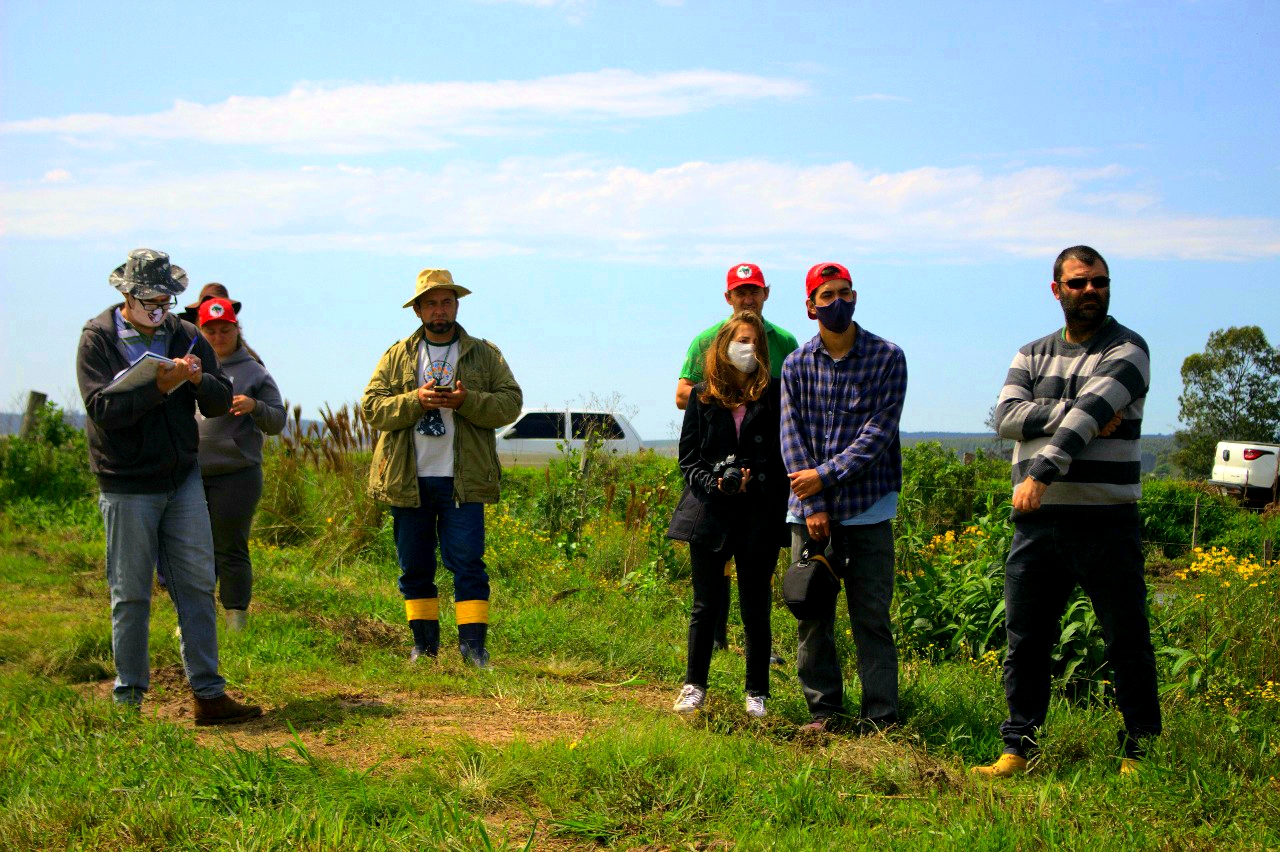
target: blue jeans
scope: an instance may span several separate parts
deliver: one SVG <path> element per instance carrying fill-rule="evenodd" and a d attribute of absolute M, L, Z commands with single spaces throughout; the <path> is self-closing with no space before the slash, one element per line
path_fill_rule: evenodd
<path fill-rule="evenodd" d="M 1005 753 L 1027 756 L 1037 748 L 1036 733 L 1045 720 L 1050 699 L 1052 654 L 1061 634 L 1060 622 L 1071 592 L 1078 583 L 1089 596 L 1104 633 L 1106 659 L 1114 669 L 1116 700 L 1126 728 L 1118 734 L 1124 755 L 1134 757 L 1142 755 L 1141 739 L 1160 734 L 1162 725 L 1154 653 L 1149 630 L 1143 556 L 1137 507 L 1132 505 L 1097 507 L 1050 507 L 1016 517 L 1014 537 L 1005 570 L 1005 595 L 1007 646 L 1003 678 L 1010 717 L 1000 727 Z"/>
<path fill-rule="evenodd" d="M 181 630 L 181 650 L 187 677 L 194 693 L 201 698 L 216 698 L 225 692 L 225 680 L 219 675 L 214 592 L 215 579 L 213 549 L 209 517 L 199 470 L 194 465 L 190 474 L 175 491 L 145 494 L 101 493 L 99 503 L 106 531 L 106 574 L 111 597 L 113 654 L 117 673 L 113 697 L 118 703 L 140 704 L 149 686 L 149 624 L 153 572 L 158 566 L 172 600 Z"/>
<path fill-rule="evenodd" d="M 435 581 L 437 542 L 446 569 L 454 575 L 455 601 L 488 601 L 490 594 L 489 579 L 484 561 L 484 504 L 473 502 L 458 504 L 454 502 L 453 477 L 418 477 L 420 507 L 392 507 L 393 527 L 400 569 L 399 588 L 405 600 L 437 599 L 438 591 Z"/>
<path fill-rule="evenodd" d="M 894 546 L 891 520 L 874 524 L 853 526 L 832 525 L 832 565 L 842 576 L 857 655 L 857 669 L 862 691 L 859 717 L 884 725 L 897 722 L 899 709 L 898 678 L 898 659 L 889 612 L 894 588 Z M 797 673 L 812 717 L 828 717 L 844 713 L 843 679 L 835 638 L 837 594 L 831 601 L 829 613 L 820 619 L 798 621 Z M 797 557 L 807 535 L 804 524 L 792 524 L 793 559 Z"/>

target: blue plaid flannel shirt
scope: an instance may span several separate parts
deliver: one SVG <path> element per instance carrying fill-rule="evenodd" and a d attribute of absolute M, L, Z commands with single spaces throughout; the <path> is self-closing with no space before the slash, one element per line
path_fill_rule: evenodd
<path fill-rule="evenodd" d="M 887 493 L 901 489 L 902 475 L 899 424 L 907 386 L 906 358 L 898 346 L 859 327 L 853 348 L 846 356 L 836 361 L 828 354 L 818 335 L 789 355 L 783 366 L 781 436 L 783 457 L 788 473 L 815 468 L 825 488 L 803 502 L 792 493 L 787 507 L 794 517 L 808 517 L 819 512 L 828 512 L 834 523 L 858 516 Z"/>

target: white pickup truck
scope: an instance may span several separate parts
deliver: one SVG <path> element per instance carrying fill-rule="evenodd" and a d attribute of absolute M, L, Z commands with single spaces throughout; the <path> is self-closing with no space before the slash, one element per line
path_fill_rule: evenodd
<path fill-rule="evenodd" d="M 625 416 L 604 410 L 578 409 L 525 409 L 514 423 L 497 432 L 497 449 L 500 461 L 505 466 L 541 466 L 562 453 L 562 447 L 580 449 L 585 446 L 587 436 L 593 432 L 601 437 L 603 451 L 615 453 L 633 453 L 645 448 L 663 452 L 667 447 L 648 447 Z M 664 454 L 675 455 L 673 450 Z"/>
<path fill-rule="evenodd" d="M 1277 499 L 1277 481 L 1280 476 L 1280 444 L 1223 441 L 1216 444 L 1215 463 L 1208 483 L 1224 492 L 1240 498 L 1248 504 L 1261 506 Z"/>

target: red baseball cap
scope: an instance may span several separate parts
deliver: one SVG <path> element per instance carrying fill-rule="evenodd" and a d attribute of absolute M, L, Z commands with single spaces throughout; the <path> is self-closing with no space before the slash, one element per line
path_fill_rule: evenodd
<path fill-rule="evenodd" d="M 806 296 L 812 297 L 813 292 L 828 281 L 842 279 L 853 283 L 850 274 L 845 266 L 832 262 L 817 264 L 810 269 L 806 276 Z"/>
<path fill-rule="evenodd" d="M 767 286 L 762 272 L 759 266 L 751 263 L 741 263 L 730 268 L 727 274 L 727 292 L 743 285 L 753 285 L 763 287 Z"/>
<path fill-rule="evenodd" d="M 231 301 L 225 298 L 214 297 L 206 300 L 199 305 L 198 322 L 201 327 L 211 321 L 219 320 L 238 324 L 235 310 Z"/>

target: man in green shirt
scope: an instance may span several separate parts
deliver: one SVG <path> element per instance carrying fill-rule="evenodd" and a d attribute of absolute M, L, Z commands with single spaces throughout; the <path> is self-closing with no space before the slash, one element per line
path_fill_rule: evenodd
<path fill-rule="evenodd" d="M 727 274 L 727 285 L 724 297 L 735 315 L 744 311 L 754 311 L 762 316 L 763 306 L 770 294 L 759 266 L 743 262 L 730 268 Z M 725 320 L 721 320 L 695 337 L 689 347 L 678 381 L 676 393 L 676 405 L 681 410 L 685 410 L 691 389 L 703 379 L 703 364 L 707 349 Z M 771 372 L 774 378 L 780 378 L 783 360 L 799 346 L 795 337 L 787 331 L 764 320 Z"/>
<path fill-rule="evenodd" d="M 789 332 L 764 320 L 762 313 L 763 305 L 770 295 L 760 266 L 750 263 L 739 263 L 728 269 L 724 299 L 733 308 L 733 316 L 747 310 L 760 314 L 766 331 L 771 374 L 775 380 L 780 379 L 783 363 L 787 355 L 799 347 L 796 338 Z M 691 390 L 703 379 L 703 369 L 706 352 L 725 320 L 721 320 L 695 337 L 688 348 L 685 361 L 678 380 L 676 395 L 677 409 L 686 409 Z M 714 637 L 714 649 L 721 650 L 727 649 L 727 621 L 730 603 L 731 583 L 730 563 L 726 563 L 723 594 Z M 771 652 L 771 663 L 781 665 L 783 660 Z"/>

